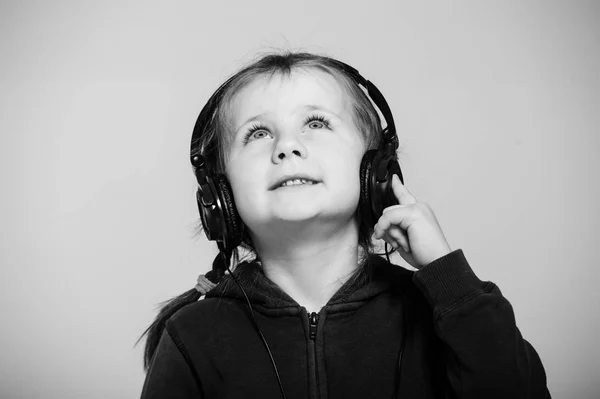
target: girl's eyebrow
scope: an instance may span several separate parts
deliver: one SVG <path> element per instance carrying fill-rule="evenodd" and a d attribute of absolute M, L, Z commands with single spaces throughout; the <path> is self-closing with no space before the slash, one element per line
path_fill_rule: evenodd
<path fill-rule="evenodd" d="M 322 106 L 311 104 L 301 107 L 305 111 L 324 111 L 338 118 L 340 118 L 340 116 L 336 113 L 329 109 Z"/>
<path fill-rule="evenodd" d="M 238 132 L 241 127 L 249 123 L 257 120 L 269 113 L 270 112 L 264 112 L 253 116 L 249 118 L 238 126 L 235 130 L 235 132 Z"/>

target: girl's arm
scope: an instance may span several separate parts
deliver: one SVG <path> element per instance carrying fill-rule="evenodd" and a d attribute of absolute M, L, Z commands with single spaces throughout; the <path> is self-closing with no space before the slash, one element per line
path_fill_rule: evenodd
<path fill-rule="evenodd" d="M 428 300 L 433 309 L 433 321 L 436 334 L 447 346 L 446 366 L 448 378 L 454 392 L 460 399 L 475 398 L 551 398 L 547 388 L 545 371 L 538 355 L 534 349 L 521 335 L 516 325 L 512 306 L 494 283 L 481 281 L 473 272 L 462 251 L 458 249 L 444 256 L 415 272 L 413 280 Z"/>
<path fill-rule="evenodd" d="M 447 348 L 446 367 L 450 384 L 459 398 L 549 398 L 544 370 L 539 357 L 531 345 L 523 339 L 515 323 L 514 313 L 510 304 L 493 283 L 481 281 L 472 271 L 461 250 L 452 251 L 430 206 L 416 200 L 395 174 L 392 179 L 392 189 L 399 203 L 385 208 L 374 229 L 374 238 L 382 238 L 391 244 L 409 264 L 418 269 L 412 278 L 432 306 L 435 332 Z"/>

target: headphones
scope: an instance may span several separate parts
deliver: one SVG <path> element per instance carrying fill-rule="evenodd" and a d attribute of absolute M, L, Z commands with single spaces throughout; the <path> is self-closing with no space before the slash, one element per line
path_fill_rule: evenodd
<path fill-rule="evenodd" d="M 217 282 L 221 279 L 228 264 L 231 253 L 242 241 L 244 225 L 236 208 L 233 193 L 225 175 L 213 173 L 199 147 L 199 138 L 213 125 L 216 112 L 225 92 L 236 76 L 234 75 L 221 85 L 210 98 L 199 114 L 194 127 L 191 142 L 190 158 L 199 187 L 196 194 L 198 208 L 204 231 L 209 240 L 216 241 L 223 257 L 218 255 L 213 264 L 213 270 L 206 277 Z M 329 58 L 325 58 L 351 77 L 359 87 L 363 87 L 372 101 L 383 115 L 386 126 L 381 132 L 382 138 L 379 148 L 367 151 L 363 156 L 360 167 L 360 189 L 359 214 L 369 226 L 374 226 L 385 208 L 399 203 L 392 191 L 392 175 L 397 174 L 403 184 L 404 180 L 396 155 L 398 140 L 391 111 L 381 92 L 369 81 L 362 77 L 356 69 L 342 62 Z"/>

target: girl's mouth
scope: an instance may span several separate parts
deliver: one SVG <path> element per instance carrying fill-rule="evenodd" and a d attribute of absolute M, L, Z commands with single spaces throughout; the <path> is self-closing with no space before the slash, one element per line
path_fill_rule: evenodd
<path fill-rule="evenodd" d="M 296 187 L 306 185 L 313 185 L 319 183 L 314 181 L 306 179 L 292 179 L 284 182 L 276 188 L 291 187 Z"/>
<path fill-rule="evenodd" d="M 284 180 L 280 183 L 273 186 L 270 190 L 275 190 L 281 188 L 287 188 L 304 186 L 308 186 L 315 185 L 321 183 L 320 181 L 317 181 L 307 177 L 295 177 L 297 178 L 292 177 Z"/>

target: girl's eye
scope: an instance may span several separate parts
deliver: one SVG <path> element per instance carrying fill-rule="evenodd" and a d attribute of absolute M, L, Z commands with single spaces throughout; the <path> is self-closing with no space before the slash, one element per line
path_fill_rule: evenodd
<path fill-rule="evenodd" d="M 246 144 L 252 137 L 257 138 L 263 138 L 267 133 L 266 128 L 260 125 L 252 125 L 249 130 L 245 135 L 243 139 L 243 143 Z"/>
<path fill-rule="evenodd" d="M 266 131 L 262 130 L 259 130 L 252 133 L 252 137 L 257 138 L 261 138 L 265 136 L 266 135 Z"/>
<path fill-rule="evenodd" d="M 305 124 L 311 129 L 316 129 L 329 128 L 329 121 L 324 117 L 320 115 L 312 115 L 308 117 L 307 117 L 305 121 Z"/>
<path fill-rule="evenodd" d="M 329 120 L 324 117 L 320 115 L 311 115 L 304 120 L 304 125 L 306 125 L 311 129 L 330 129 Z M 251 139 L 258 139 L 266 137 L 268 133 L 267 128 L 259 124 L 253 124 L 249 129 L 249 130 L 245 135 L 243 139 L 243 144 L 247 144 Z"/>

